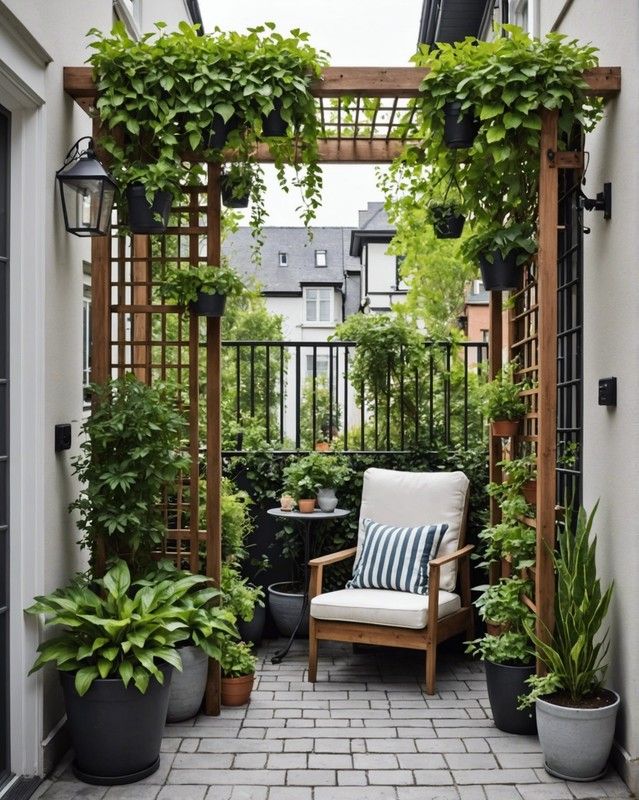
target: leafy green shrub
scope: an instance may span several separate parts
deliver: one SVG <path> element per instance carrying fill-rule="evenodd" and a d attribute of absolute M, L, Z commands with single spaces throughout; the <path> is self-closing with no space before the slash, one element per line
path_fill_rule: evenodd
<path fill-rule="evenodd" d="M 503 578 L 497 583 L 489 587 L 478 599 L 475 603 L 480 616 L 483 620 L 506 626 L 514 627 L 523 630 L 523 622 L 532 618 L 532 613 L 521 600 L 522 595 L 532 596 L 532 582 L 516 577 L 511 578 Z"/>
<path fill-rule="evenodd" d="M 485 660 L 500 664 L 527 664 L 531 662 L 531 644 L 528 636 L 524 633 L 517 631 L 508 631 L 497 636 L 493 635 L 487 635 L 482 638 L 468 643 L 466 651 Z"/>
<path fill-rule="evenodd" d="M 223 676 L 227 678 L 239 677 L 254 674 L 257 660 L 250 646 L 244 642 L 235 642 L 227 638 L 222 645 L 222 652 L 220 660 Z"/>
<path fill-rule="evenodd" d="M 181 670 L 182 664 L 176 645 L 191 639 L 208 652 L 219 656 L 219 634 L 234 635 L 226 612 L 206 605 L 220 593 L 210 588 L 196 589 L 207 585 L 206 577 L 181 572 L 164 579 L 160 573 L 157 582 L 145 580 L 133 585 L 127 564 L 119 559 L 102 578 L 91 583 L 84 577 L 77 578 L 67 587 L 37 598 L 27 613 L 48 615 L 44 624 L 62 626 L 62 633 L 41 643 L 38 649 L 39 655 L 31 670 L 35 671 L 52 662 L 60 671 L 75 672 L 75 687 L 79 695 L 84 695 L 97 678 L 120 678 L 126 687 L 132 681 L 140 692 L 145 693 L 152 677 L 162 684 L 164 677 L 157 662 L 165 662 Z"/>
<path fill-rule="evenodd" d="M 214 266 L 191 266 L 179 269 L 169 270 L 161 288 L 163 296 L 182 306 L 186 306 L 197 301 L 199 292 L 210 294 L 218 294 L 226 296 L 240 296 L 245 290 L 245 285 L 236 271 L 229 267 L 223 265 L 218 267 Z"/>
<path fill-rule="evenodd" d="M 481 389 L 481 394 L 484 413 L 488 421 L 501 420 L 513 420 L 521 418 L 527 409 L 519 393 L 527 387 L 524 382 L 515 382 L 514 377 L 517 367 L 517 362 L 508 362 L 493 380 L 486 383 Z"/>
<path fill-rule="evenodd" d="M 221 589 L 223 597 L 223 606 L 233 614 L 236 619 L 240 619 L 247 623 L 253 619 L 256 605 L 264 606 L 264 592 L 261 587 L 252 585 L 247 578 L 242 578 L 239 569 L 224 561 L 221 568 Z"/>
<path fill-rule="evenodd" d="M 479 539 L 484 545 L 482 566 L 488 566 L 494 562 L 498 562 L 503 558 L 510 558 L 514 570 L 519 570 L 533 566 L 535 562 L 536 546 L 536 530 L 515 520 L 501 520 L 503 521 L 484 529 L 479 535 Z"/>

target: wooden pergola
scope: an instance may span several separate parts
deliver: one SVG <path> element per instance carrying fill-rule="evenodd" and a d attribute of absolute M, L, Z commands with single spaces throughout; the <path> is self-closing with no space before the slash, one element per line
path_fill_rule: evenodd
<path fill-rule="evenodd" d="M 172 557 L 188 559 L 192 569 L 199 569 L 199 544 L 206 545 L 206 574 L 219 586 L 221 562 L 221 535 L 220 496 L 222 472 L 221 401 L 221 320 L 208 317 L 203 349 L 197 317 L 184 322 L 175 307 L 158 304 L 154 297 L 153 270 L 169 262 L 219 264 L 221 253 L 220 164 L 208 162 L 206 185 L 187 190 L 188 204 L 178 209 L 178 225 L 166 234 L 177 237 L 178 253 L 168 254 L 163 243 L 155 254 L 148 236 L 133 236 L 127 248 L 122 235 L 92 238 L 92 300 L 93 306 L 92 379 L 104 383 L 112 374 L 131 370 L 148 383 L 156 373 L 165 378 L 168 370 L 189 387 L 190 448 L 192 463 L 188 492 L 178 498 L 177 528 L 166 533 L 173 543 Z M 530 411 L 524 424 L 524 438 L 537 448 L 537 516 L 524 521 L 536 530 L 535 597 L 524 599 L 539 617 L 538 635 L 553 627 L 554 578 L 551 554 L 555 544 L 556 515 L 557 379 L 557 278 L 558 170 L 583 168 L 583 153 L 559 151 L 557 111 L 542 111 L 537 267 L 534 279 L 528 275 L 510 313 L 506 339 L 511 356 L 518 356 L 527 377 L 535 380 L 535 388 L 527 392 Z M 318 141 L 320 158 L 323 163 L 388 163 L 401 153 L 405 143 L 414 99 L 426 70 L 416 68 L 329 67 L 312 86 L 322 136 Z M 90 67 L 65 67 L 64 90 L 94 118 L 94 139 L 99 146 L 100 126 L 95 114 L 96 90 Z M 206 529 L 199 530 L 199 492 L 200 385 L 199 366 L 201 349 L 205 350 L 206 370 L 205 404 L 206 478 Z M 490 377 L 494 377 L 502 366 L 502 293 L 490 292 Z M 610 99 L 621 90 L 621 70 L 617 67 L 600 67 L 584 73 L 589 95 Z M 205 713 L 215 715 L 220 711 L 220 665 L 211 662 L 205 702 Z M 501 440 L 490 438 L 490 478 L 496 482 L 502 479 L 496 463 L 503 457 Z M 177 315 L 177 339 L 168 340 L 166 322 L 169 315 Z M 258 146 L 257 161 L 272 161 L 267 145 Z M 190 160 L 204 160 L 197 154 L 183 154 Z M 491 517 L 496 521 L 498 510 L 493 503 Z M 206 242 L 204 254 L 199 246 L 203 236 Z"/>

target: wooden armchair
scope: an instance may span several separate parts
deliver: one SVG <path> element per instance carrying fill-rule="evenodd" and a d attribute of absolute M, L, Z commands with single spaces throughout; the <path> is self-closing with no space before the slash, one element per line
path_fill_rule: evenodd
<path fill-rule="evenodd" d="M 439 642 L 461 633 L 469 639 L 473 637 L 473 610 L 471 604 L 469 558 L 474 546 L 464 545 L 467 519 L 469 481 L 463 473 L 406 473 L 372 468 L 365 472 L 360 515 L 359 546 L 310 560 L 309 682 L 316 681 L 319 640 L 327 640 L 381 645 L 424 650 L 426 657 L 425 669 L 427 694 L 435 694 L 436 649 Z M 327 593 L 322 592 L 324 568 L 359 554 L 363 538 L 362 521 L 366 517 L 382 523 L 406 526 L 446 522 L 449 526 L 436 559 L 430 561 L 428 596 L 382 589 L 345 589 Z"/>

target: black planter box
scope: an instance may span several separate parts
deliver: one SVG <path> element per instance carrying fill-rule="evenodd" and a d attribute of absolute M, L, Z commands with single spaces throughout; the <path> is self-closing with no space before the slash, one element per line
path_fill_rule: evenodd
<path fill-rule="evenodd" d="M 220 150 L 223 149 L 226 144 L 228 137 L 231 132 L 239 127 L 239 119 L 234 114 L 226 123 L 221 115 L 215 113 L 213 119 L 210 129 L 210 133 L 208 143 L 209 148 Z"/>
<path fill-rule="evenodd" d="M 444 142 L 449 148 L 454 149 L 469 148 L 473 143 L 479 129 L 480 122 L 473 116 L 472 112 L 467 112 L 460 117 L 461 111 L 461 103 L 457 102 L 449 102 L 444 105 Z"/>
<path fill-rule="evenodd" d="M 129 227 L 134 234 L 154 234 L 163 233 L 167 226 L 173 198 L 170 193 L 157 191 L 154 196 L 153 205 L 149 204 L 146 198 L 144 187 L 138 184 L 132 184 L 126 188 L 128 211 Z M 160 220 L 156 216 L 160 214 Z"/>
<path fill-rule="evenodd" d="M 458 214 L 450 214 L 443 217 L 433 224 L 436 238 L 441 239 L 455 239 L 460 238 L 462 233 L 465 222 L 465 216 Z"/>
<path fill-rule="evenodd" d="M 484 256 L 480 256 L 479 260 L 483 283 L 486 290 L 491 291 L 504 291 L 517 289 L 520 283 L 522 270 L 516 263 L 518 251 L 511 251 L 504 259 L 499 251 L 497 250 L 492 253 L 492 263 Z"/>
<path fill-rule="evenodd" d="M 247 208 L 249 203 L 249 196 L 248 194 L 237 197 L 233 195 L 233 185 L 228 176 L 222 174 L 220 183 L 222 200 L 224 205 L 228 208 Z"/>
<path fill-rule="evenodd" d="M 264 137 L 268 138 L 273 137 L 281 137 L 286 136 L 288 128 L 288 123 L 282 118 L 281 113 L 282 104 L 280 100 L 274 102 L 274 109 L 268 115 L 263 118 L 263 127 L 262 132 Z"/>
<path fill-rule="evenodd" d="M 215 293 L 211 294 L 203 292 L 199 292 L 197 301 L 192 304 L 192 309 L 198 316 L 217 317 L 221 317 L 224 313 L 226 301 L 226 295 Z"/>
<path fill-rule="evenodd" d="M 517 709 L 519 695 L 528 694 L 529 688 L 525 682 L 527 678 L 535 674 L 535 665 L 513 665 L 499 664 L 486 660 L 485 667 L 488 694 L 494 721 L 497 728 L 505 732 L 524 735 L 533 735 L 537 733 L 536 714 L 534 705 L 522 711 Z"/>

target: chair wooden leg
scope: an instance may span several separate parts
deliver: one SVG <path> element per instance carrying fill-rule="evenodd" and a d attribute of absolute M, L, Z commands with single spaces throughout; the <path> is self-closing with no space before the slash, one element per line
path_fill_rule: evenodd
<path fill-rule="evenodd" d="M 466 640 L 469 641 L 474 639 L 475 633 L 474 616 L 473 609 L 471 608 L 468 615 L 468 622 L 466 628 Z"/>
<path fill-rule="evenodd" d="M 431 645 L 426 651 L 425 665 L 426 677 L 426 693 L 429 695 L 435 695 L 436 677 L 436 645 Z"/>
<path fill-rule="evenodd" d="M 308 678 L 309 682 L 313 683 L 316 681 L 317 673 L 318 651 L 318 641 L 315 634 L 315 622 L 311 617 L 309 628 L 309 637 L 308 641 L 309 647 L 308 674 Z"/>

